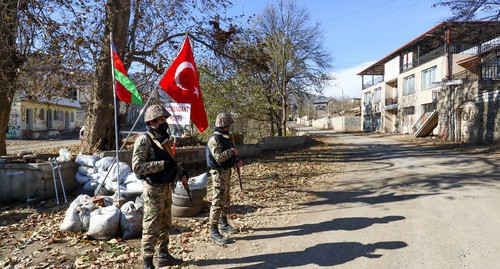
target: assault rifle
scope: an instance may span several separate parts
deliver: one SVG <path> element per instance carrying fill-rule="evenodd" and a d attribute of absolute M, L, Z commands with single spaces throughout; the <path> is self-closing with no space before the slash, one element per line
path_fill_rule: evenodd
<path fill-rule="evenodd" d="M 188 181 L 187 181 L 189 177 L 187 172 L 183 169 L 181 165 L 177 162 L 177 175 L 183 186 L 185 188 L 191 203 L 191 205 L 194 205 L 193 202 L 190 189 L 189 186 Z M 163 146 L 163 147 L 168 153 L 172 158 L 174 160 L 176 160 L 174 152 L 172 152 L 172 149 L 169 142 L 166 142 Z"/>
<path fill-rule="evenodd" d="M 236 156 L 234 167 L 233 167 L 236 172 L 238 176 L 239 183 L 240 189 L 240 190 L 244 189 L 242 188 L 241 171 L 237 164 L 241 160 L 237 157 Z M 235 141 L 234 134 L 232 133 L 229 134 L 233 147 L 235 146 Z"/>
<path fill-rule="evenodd" d="M 242 186 L 241 172 L 239 167 L 238 166 L 239 158 L 237 158 L 236 157 L 235 162 L 234 168 L 238 176 L 239 183 L 240 189 L 241 190 L 243 189 Z"/>
<path fill-rule="evenodd" d="M 185 189 L 190 200 L 191 205 L 194 206 L 193 201 L 191 194 L 190 188 L 188 182 L 188 173 L 181 167 L 179 163 L 177 163 L 178 173 L 179 180 L 180 180 L 182 184 Z M 185 177 L 185 181 L 184 179 Z"/>

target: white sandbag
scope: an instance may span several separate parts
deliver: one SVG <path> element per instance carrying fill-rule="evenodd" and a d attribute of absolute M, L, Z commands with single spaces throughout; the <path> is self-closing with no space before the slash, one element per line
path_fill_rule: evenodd
<path fill-rule="evenodd" d="M 136 174 L 132 172 L 128 172 L 126 177 L 123 183 L 125 184 L 136 183 L 142 182 L 143 181 L 138 178 L 137 178 Z"/>
<path fill-rule="evenodd" d="M 81 221 L 79 217 L 79 213 L 77 207 L 79 206 L 73 201 L 70 205 L 66 211 L 64 220 L 60 226 L 60 231 L 65 232 L 74 232 L 74 233 L 78 232 L 83 231 L 83 226 Z"/>
<path fill-rule="evenodd" d="M 79 172 L 77 172 L 75 176 L 76 181 L 80 184 L 84 184 L 89 181 L 90 181 L 91 178 L 87 175 L 83 175 Z"/>
<path fill-rule="evenodd" d="M 99 157 L 91 155 L 83 155 L 81 154 L 76 157 L 75 162 L 76 164 L 81 165 L 95 167 L 96 162 L 100 159 Z"/>
<path fill-rule="evenodd" d="M 97 181 L 90 180 L 86 182 L 83 187 L 83 190 L 88 191 L 92 191 L 92 192 L 96 189 L 99 184 Z"/>
<path fill-rule="evenodd" d="M 142 195 L 140 195 L 136 197 L 135 202 L 135 204 L 134 202 L 136 208 L 142 210 L 143 212 L 144 200 L 142 196 Z"/>
<path fill-rule="evenodd" d="M 82 166 L 78 166 L 77 171 L 81 174 L 85 176 L 88 176 L 96 172 L 94 167 L 86 166 L 80 165 Z"/>
<path fill-rule="evenodd" d="M 96 162 L 95 167 L 99 169 L 99 168 L 105 171 L 107 171 L 111 165 L 112 165 L 115 158 L 113 157 L 104 157 L 102 158 Z"/>
<path fill-rule="evenodd" d="M 91 175 L 91 179 L 98 182 L 98 183 L 102 184 L 102 182 L 103 182 L 106 175 L 106 172 L 102 173 L 95 173 Z M 106 179 L 106 181 L 108 180 L 110 179 Z"/>
<path fill-rule="evenodd" d="M 111 191 L 115 191 L 115 193 L 118 189 L 118 185 L 119 183 L 115 181 L 114 182 L 109 180 L 108 178 L 104 184 L 105 188 Z"/>
<path fill-rule="evenodd" d="M 115 236 L 117 232 L 119 227 L 120 215 L 120 210 L 114 206 L 109 206 L 105 207 L 99 208 L 91 212 L 89 229 L 88 230 L 87 235 L 95 239 L 109 240 Z"/>
<path fill-rule="evenodd" d="M 208 173 L 203 173 L 198 176 L 189 178 L 188 183 L 190 190 L 202 189 L 206 188 L 208 181 Z M 183 185 L 182 187 L 182 183 L 180 180 L 176 182 L 176 184 L 175 188 L 180 188 L 184 189 Z"/>
<path fill-rule="evenodd" d="M 90 215 L 91 213 L 96 207 L 90 196 L 82 194 L 78 196 L 75 200 L 78 206 L 77 208 L 79 213 L 79 217 L 82 223 L 83 229 L 85 231 L 89 229 Z"/>
<path fill-rule="evenodd" d="M 119 162 L 118 167 L 116 163 L 112 165 L 109 169 L 110 169 L 110 175 L 113 181 L 116 181 L 117 179 L 118 173 L 119 171 L 119 182 L 124 182 L 127 177 L 131 171 L 131 167 L 125 162 Z M 120 170 L 117 170 L 117 166 L 118 168 Z"/>
<path fill-rule="evenodd" d="M 60 226 L 60 230 L 66 232 L 79 232 L 88 229 L 88 227 L 90 216 L 90 212 L 94 210 L 95 206 L 90 197 L 90 196 L 82 194 L 77 197 L 70 205 L 66 211 L 66 214 L 62 224 Z"/>
<path fill-rule="evenodd" d="M 126 184 L 126 191 L 132 193 L 142 193 L 143 191 L 143 184 L 139 183 L 128 183 L 130 184 Z"/>
<path fill-rule="evenodd" d="M 199 189 L 205 189 L 208 183 L 208 173 L 204 173 L 200 175 L 195 177 L 191 177 L 188 182 L 190 189 L 194 189 L 192 190 Z"/>
<path fill-rule="evenodd" d="M 122 239 L 128 239 L 139 238 L 142 234 L 143 210 L 142 212 L 143 207 L 141 206 L 137 207 L 133 201 L 130 201 L 122 205 L 121 209 L 120 220 L 120 227 L 122 228 L 123 234 Z"/>

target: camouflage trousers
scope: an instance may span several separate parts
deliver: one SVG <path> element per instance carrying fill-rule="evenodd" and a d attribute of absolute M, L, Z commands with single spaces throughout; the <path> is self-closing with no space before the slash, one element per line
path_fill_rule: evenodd
<path fill-rule="evenodd" d="M 141 244 L 143 257 L 152 257 L 155 252 L 155 247 L 158 246 L 160 251 L 168 249 L 169 237 L 169 231 L 171 224 L 172 187 L 171 184 L 152 185 L 144 183 L 143 191 L 144 205 L 143 227 Z"/>
<path fill-rule="evenodd" d="M 211 169 L 210 172 L 212 180 L 213 188 L 213 192 L 211 205 L 210 212 L 209 221 L 211 225 L 218 224 L 220 218 L 228 215 L 229 208 L 230 204 L 230 187 L 231 169 L 219 169 L 221 170 Z"/>

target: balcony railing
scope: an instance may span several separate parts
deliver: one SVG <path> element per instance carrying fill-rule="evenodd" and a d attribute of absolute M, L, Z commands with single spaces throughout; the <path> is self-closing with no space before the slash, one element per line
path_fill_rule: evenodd
<path fill-rule="evenodd" d="M 469 81 L 473 81 L 481 79 L 488 80 L 500 80 L 500 67 L 497 65 L 481 65 L 483 66 L 478 66 L 474 68 L 471 68 L 455 74 L 453 75 L 453 79 L 455 80 L 460 79 L 464 79 Z"/>

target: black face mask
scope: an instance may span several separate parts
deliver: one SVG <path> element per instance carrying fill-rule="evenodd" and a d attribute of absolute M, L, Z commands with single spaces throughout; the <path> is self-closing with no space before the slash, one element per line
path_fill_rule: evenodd
<path fill-rule="evenodd" d="M 167 122 L 162 122 L 164 123 L 160 123 L 157 128 L 159 134 L 163 135 L 167 135 L 168 133 L 169 126 Z"/>

